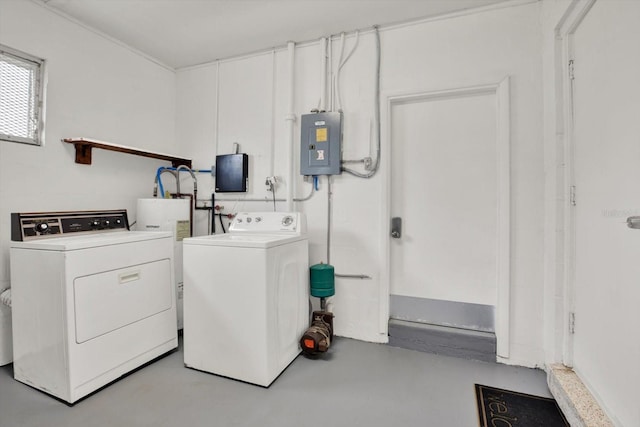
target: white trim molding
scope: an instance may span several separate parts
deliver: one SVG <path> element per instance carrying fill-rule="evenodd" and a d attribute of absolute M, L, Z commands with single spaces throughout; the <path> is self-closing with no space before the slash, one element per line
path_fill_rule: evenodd
<path fill-rule="evenodd" d="M 570 331 L 570 313 L 574 312 L 575 284 L 575 210 L 571 208 L 571 189 L 574 184 L 574 145 L 572 80 L 570 62 L 573 58 L 573 36 L 578 27 L 594 4 L 596 0 L 574 0 L 569 7 L 555 29 L 556 47 L 556 78 L 559 88 L 556 92 L 558 97 L 557 106 L 556 134 L 563 147 L 563 159 L 557 159 L 558 165 L 564 165 L 564 173 L 556 179 L 562 179 L 562 183 L 556 183 L 555 187 L 558 192 L 556 199 L 561 206 L 553 206 L 560 209 L 562 213 L 561 231 L 564 236 L 563 240 L 557 243 L 562 246 L 556 253 L 561 254 L 564 267 L 562 282 L 563 293 L 562 328 L 562 348 L 563 362 L 566 366 L 573 367 L 573 337 Z"/>
<path fill-rule="evenodd" d="M 390 222 L 391 183 L 393 171 L 391 171 L 391 114 L 393 106 L 405 103 L 435 99 L 457 98 L 481 95 L 495 95 L 496 103 L 497 201 L 497 212 L 496 271 L 497 283 L 495 331 L 497 343 L 497 359 L 508 359 L 510 352 L 510 319 L 511 257 L 510 237 L 511 233 L 511 218 L 510 135 L 510 78 L 506 77 L 498 83 L 433 91 L 426 91 L 386 95 L 386 117 L 383 122 L 386 141 L 383 150 L 383 165 L 388 172 L 383 185 L 384 198 L 382 219 L 384 223 L 381 229 L 386 231 L 382 237 L 382 245 L 385 262 L 382 278 L 380 300 L 380 332 L 386 332 L 389 313 L 389 300 L 391 275 L 389 226 Z"/>

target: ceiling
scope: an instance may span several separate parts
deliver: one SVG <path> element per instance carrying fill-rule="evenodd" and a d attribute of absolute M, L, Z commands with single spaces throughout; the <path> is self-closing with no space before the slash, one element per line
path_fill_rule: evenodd
<path fill-rule="evenodd" d="M 420 19 L 487 5 L 506 0 L 35 0 L 45 3 L 47 7 L 68 16 L 117 40 L 149 56 L 163 65 L 177 69 L 285 45 L 287 41 L 303 42 L 354 30 L 369 28 L 374 25 L 383 25 Z"/>

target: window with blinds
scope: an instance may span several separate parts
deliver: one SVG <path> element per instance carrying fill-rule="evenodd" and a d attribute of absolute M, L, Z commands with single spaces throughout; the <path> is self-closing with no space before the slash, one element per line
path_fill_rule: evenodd
<path fill-rule="evenodd" d="M 43 103 L 44 85 L 44 61 L 22 52 L 0 45 L 0 140 L 38 145 L 42 145 L 44 125 Z"/>

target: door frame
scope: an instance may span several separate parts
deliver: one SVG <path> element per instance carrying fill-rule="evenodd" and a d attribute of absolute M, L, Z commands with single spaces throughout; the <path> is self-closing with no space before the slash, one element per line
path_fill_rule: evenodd
<path fill-rule="evenodd" d="M 573 60 L 573 36 L 597 0 L 573 0 L 555 29 L 555 70 L 557 87 L 556 96 L 556 135 L 562 147 L 562 158 L 556 159 L 556 165 L 565 170 L 555 176 L 554 188 L 556 188 L 556 204 L 550 208 L 559 212 L 562 218 L 558 228 L 562 237 L 556 240 L 556 252 L 560 258 L 559 262 L 552 259 L 547 261 L 557 266 L 564 266 L 564 271 L 556 272 L 561 281 L 560 285 L 563 297 L 561 304 L 562 319 L 557 322 L 562 338 L 562 362 L 569 367 L 573 367 L 573 346 L 572 319 L 575 308 L 576 272 L 575 242 L 576 238 L 575 210 L 573 206 L 572 195 L 575 183 L 575 141 L 573 117 L 574 109 L 572 83 L 572 69 L 569 62 Z M 547 231 L 556 233 L 554 229 Z"/>
<path fill-rule="evenodd" d="M 380 229 L 385 231 L 381 235 L 380 247 L 382 248 L 384 263 L 381 270 L 380 303 L 380 333 L 386 334 L 388 330 L 391 271 L 391 247 L 390 236 L 392 172 L 391 170 L 392 138 L 392 129 L 391 116 L 393 107 L 400 104 L 425 100 L 455 98 L 480 95 L 495 95 L 496 99 L 497 206 L 496 270 L 497 274 L 496 317 L 495 330 L 497 346 L 497 358 L 508 359 L 510 352 L 510 299 L 511 275 L 510 242 L 511 222 L 510 133 L 510 78 L 507 76 L 497 83 L 468 86 L 432 91 L 417 91 L 391 94 L 385 95 L 385 118 L 382 122 L 381 131 L 386 142 L 382 149 L 382 168 L 387 171 L 386 178 L 382 183 L 383 195 L 382 211 L 380 216 L 382 223 Z"/>

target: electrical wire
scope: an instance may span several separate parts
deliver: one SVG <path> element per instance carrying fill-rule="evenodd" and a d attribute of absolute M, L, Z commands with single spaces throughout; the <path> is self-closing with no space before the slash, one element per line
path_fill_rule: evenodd
<path fill-rule="evenodd" d="M 272 183 L 271 185 L 271 189 L 273 197 L 273 207 L 275 213 L 276 211 L 276 202 L 275 187 Z"/>
<path fill-rule="evenodd" d="M 221 201 L 236 202 L 231 210 L 232 214 L 236 212 L 235 208 L 238 202 L 242 201 L 243 202 L 269 202 L 267 195 L 263 198 L 243 198 L 239 199 L 233 198 L 216 198 L 217 201 Z M 310 193 L 306 196 L 302 198 L 294 198 L 293 201 L 296 202 L 303 202 L 309 200 L 314 194 L 314 187 L 312 186 Z M 286 201 L 286 199 L 276 198 L 276 202 L 282 202 Z M 316 186 L 315 191 L 318 190 Z M 317 182 L 317 176 L 316 179 Z"/>
<path fill-rule="evenodd" d="M 219 220 L 223 233 L 226 233 L 226 230 L 222 219 L 223 215 L 224 214 L 219 213 L 217 214 L 219 219 Z"/>
<path fill-rule="evenodd" d="M 339 81 L 340 65 L 342 62 L 344 53 L 345 37 L 344 31 L 340 36 L 340 51 L 335 73 L 333 77 L 333 87 L 335 94 L 334 103 L 332 106 L 334 111 L 341 111 L 341 106 L 339 96 Z"/>
<path fill-rule="evenodd" d="M 375 85 L 375 125 L 377 145 L 376 156 L 370 171 L 366 173 L 362 173 L 346 167 L 341 167 L 341 170 L 354 176 L 367 179 L 373 177 L 378 170 L 380 165 L 381 147 L 380 111 L 380 71 L 381 55 L 380 38 L 378 26 L 374 26 L 374 31 L 376 43 L 376 62 Z"/>
<path fill-rule="evenodd" d="M 320 96 L 317 107 L 317 111 L 325 111 L 326 107 L 326 94 L 327 72 L 327 39 L 324 37 L 320 39 L 320 47 L 322 56 L 321 61 L 321 68 L 320 66 L 321 74 L 321 85 Z"/>
<path fill-rule="evenodd" d="M 339 80 L 341 67 L 342 68 L 350 58 L 354 52 L 358 44 L 359 40 L 359 31 L 356 31 L 355 36 L 355 41 L 348 54 L 343 58 L 345 42 L 345 35 L 343 32 L 341 35 L 341 42 L 340 57 L 338 65 L 335 76 L 335 82 L 336 100 L 337 110 L 342 111 L 341 97 L 340 92 L 340 82 Z"/>
<path fill-rule="evenodd" d="M 342 61 L 339 66 L 339 69 L 343 67 L 344 65 L 350 58 L 354 52 L 358 44 L 359 40 L 359 33 L 358 29 L 355 33 L 355 39 L 354 44 L 351 49 L 347 55 Z"/>
<path fill-rule="evenodd" d="M 310 193 L 305 197 L 303 198 L 293 198 L 294 202 L 303 202 L 308 200 L 314 195 L 314 191 L 317 191 L 317 187 L 312 186 L 311 189 Z"/>

